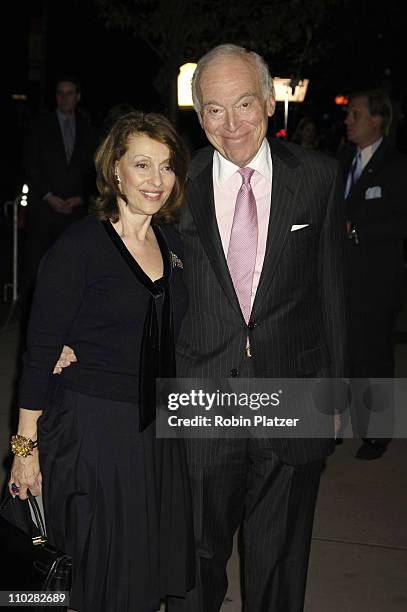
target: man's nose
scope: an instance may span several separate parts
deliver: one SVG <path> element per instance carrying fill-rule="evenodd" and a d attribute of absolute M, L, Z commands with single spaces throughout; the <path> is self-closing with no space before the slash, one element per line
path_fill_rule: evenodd
<path fill-rule="evenodd" d="M 231 109 L 226 111 L 226 119 L 225 124 L 226 128 L 230 131 L 236 131 L 238 128 L 240 124 L 239 119 L 235 110 Z"/>

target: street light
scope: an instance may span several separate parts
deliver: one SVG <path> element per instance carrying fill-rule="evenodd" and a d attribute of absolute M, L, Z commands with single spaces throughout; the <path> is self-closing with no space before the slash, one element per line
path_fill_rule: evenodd
<path fill-rule="evenodd" d="M 178 101 L 178 106 L 182 108 L 189 108 L 193 107 L 191 84 L 192 77 L 196 68 L 197 63 L 186 63 L 180 67 L 177 81 Z"/>
<path fill-rule="evenodd" d="M 8 208 L 12 208 L 13 212 L 13 254 L 12 277 L 12 283 L 6 283 L 3 288 L 3 300 L 6 301 L 7 297 L 8 289 L 12 288 L 12 303 L 6 322 L 3 327 L 6 328 L 10 321 L 18 299 L 18 215 L 19 205 L 24 207 L 28 205 L 28 198 L 29 188 L 27 184 L 24 184 L 19 192 L 13 200 L 9 201 L 4 204 L 4 214 L 7 215 Z"/>
<path fill-rule="evenodd" d="M 29 191 L 29 188 L 27 184 L 24 184 L 22 188 L 22 193 L 20 203 L 21 206 L 26 207 L 28 204 L 28 197 L 27 195 Z"/>
<path fill-rule="evenodd" d="M 284 131 L 287 136 L 288 114 L 288 106 L 289 102 L 296 102 L 300 103 L 304 101 L 309 83 L 309 79 L 305 79 L 294 81 L 290 78 L 273 77 L 276 100 L 284 102 Z"/>

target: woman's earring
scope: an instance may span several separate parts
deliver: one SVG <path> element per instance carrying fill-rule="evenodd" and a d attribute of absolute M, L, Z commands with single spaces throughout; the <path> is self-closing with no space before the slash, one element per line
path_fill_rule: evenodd
<path fill-rule="evenodd" d="M 115 174 L 116 179 L 118 184 L 120 184 L 121 181 L 119 176 L 117 172 Z"/>

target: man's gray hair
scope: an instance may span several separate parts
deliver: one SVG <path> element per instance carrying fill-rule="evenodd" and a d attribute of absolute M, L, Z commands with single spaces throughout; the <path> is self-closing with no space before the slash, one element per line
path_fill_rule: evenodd
<path fill-rule="evenodd" d="M 263 57 L 256 53 L 248 50 L 243 47 L 232 44 L 222 44 L 212 49 L 199 59 L 191 82 L 192 90 L 192 96 L 194 108 L 197 113 L 201 111 L 201 94 L 199 82 L 202 71 L 212 62 L 221 57 L 232 55 L 240 55 L 252 59 L 257 70 L 264 99 L 267 99 L 270 94 L 273 90 L 273 81 L 268 66 Z"/>

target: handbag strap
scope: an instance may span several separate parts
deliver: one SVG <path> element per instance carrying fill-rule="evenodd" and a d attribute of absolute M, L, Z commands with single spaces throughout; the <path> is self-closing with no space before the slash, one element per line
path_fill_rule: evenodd
<path fill-rule="evenodd" d="M 35 523 L 40 533 L 41 534 L 37 537 L 32 538 L 34 544 L 42 544 L 46 542 L 47 538 L 44 518 L 35 496 L 33 496 L 30 490 L 27 490 L 28 500 L 33 513 L 35 518 Z"/>

